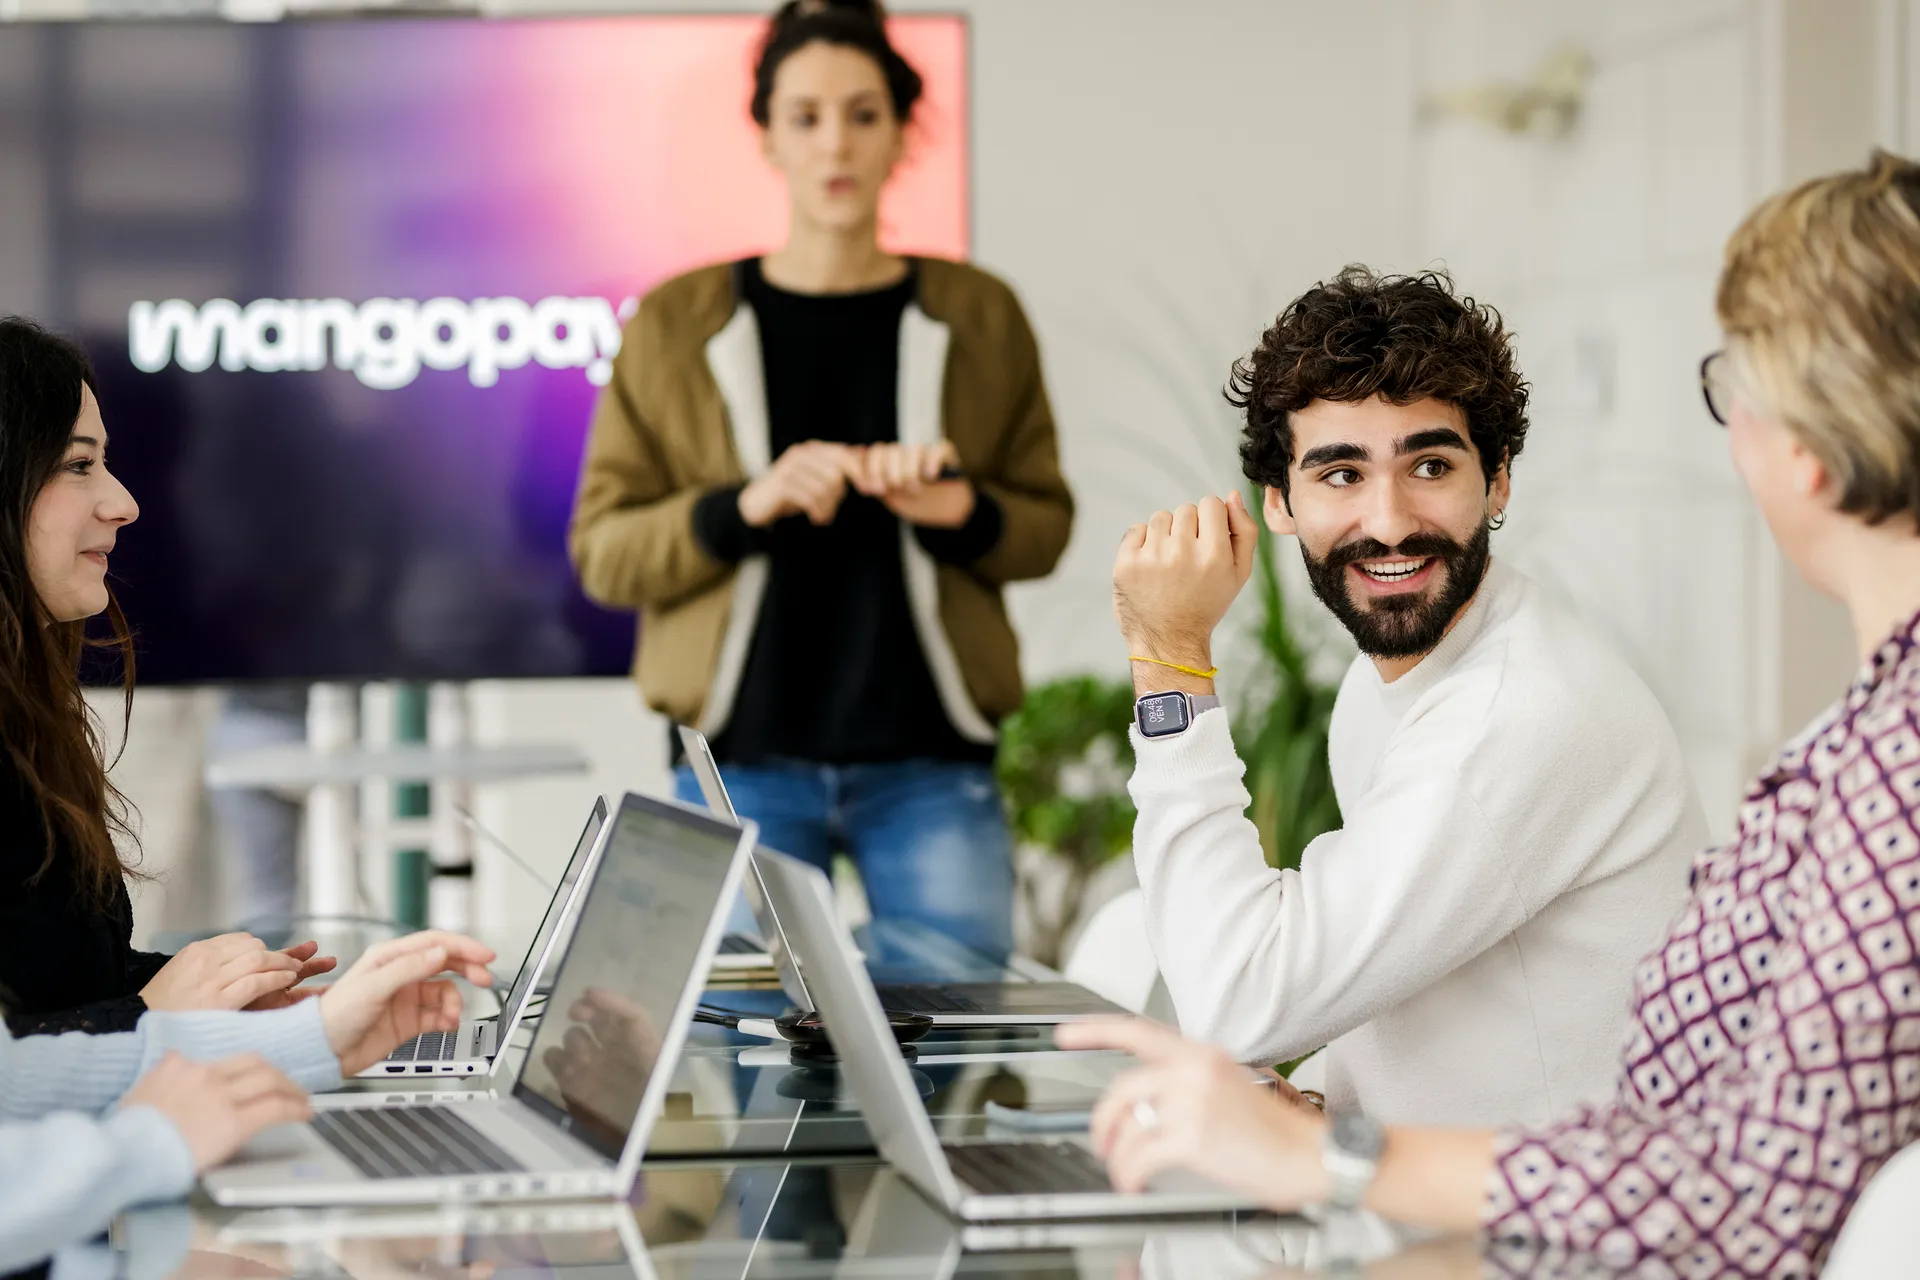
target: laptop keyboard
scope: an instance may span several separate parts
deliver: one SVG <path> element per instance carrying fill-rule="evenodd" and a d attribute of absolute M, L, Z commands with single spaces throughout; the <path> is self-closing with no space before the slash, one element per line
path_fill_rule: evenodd
<path fill-rule="evenodd" d="M 311 1122 L 314 1131 L 365 1175 L 374 1178 L 450 1176 L 520 1171 L 519 1163 L 461 1119 L 440 1107 L 410 1107 L 327 1110 L 317 1112 Z"/>
<path fill-rule="evenodd" d="M 1020 1195 L 1063 1194 L 1111 1191 L 1111 1182 L 1104 1168 L 1087 1148 L 1072 1142 L 1037 1142 L 1029 1143 L 966 1143 L 942 1147 L 955 1176 L 977 1192 L 990 1195 Z"/>
<path fill-rule="evenodd" d="M 904 1012 L 931 1014 L 949 1013 L 956 1014 L 979 1014 L 987 1012 L 982 1005 L 950 988 L 931 984 L 890 984 L 880 989 L 883 1002 L 888 1008 Z"/>
<path fill-rule="evenodd" d="M 403 1043 L 384 1059 L 389 1062 L 439 1061 L 452 1059 L 459 1037 L 459 1031 L 425 1033 Z"/>

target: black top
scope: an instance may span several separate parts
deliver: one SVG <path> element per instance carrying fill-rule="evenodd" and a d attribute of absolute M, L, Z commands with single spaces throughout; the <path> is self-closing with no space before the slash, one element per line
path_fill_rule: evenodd
<path fill-rule="evenodd" d="M 989 763 L 994 748 L 962 738 L 945 713 L 918 639 L 906 591 L 899 520 L 879 501 L 849 490 L 832 524 L 817 528 L 804 516 L 789 516 L 764 529 L 749 528 L 739 516 L 737 486 L 708 493 L 693 510 L 695 533 L 708 552 L 731 564 L 759 552 L 769 556 L 768 584 L 728 725 L 712 746 L 721 762 L 749 764 L 776 758 L 843 764 L 922 759 Z M 914 275 L 889 288 L 851 294 L 800 295 L 771 286 L 755 260 L 740 264 L 739 287 L 757 315 L 773 458 L 807 439 L 867 445 L 898 440 L 897 384 L 901 317 L 915 293 Z M 962 565 L 983 557 L 999 540 L 1003 514 L 990 497 L 980 492 L 973 515 L 958 529 L 914 528 L 921 546 L 937 560 Z"/>
<path fill-rule="evenodd" d="M 0 750 L 0 1006 L 6 1010 L 8 1027 L 17 1036 L 71 1031 L 116 1032 L 131 1030 L 148 1008 L 138 993 L 171 957 L 131 949 L 132 909 L 124 884 L 117 885 L 112 901 L 105 909 L 81 894 L 73 856 L 57 843 L 54 860 L 36 884 L 27 883 L 43 864 L 46 849 L 44 817 L 5 752 Z"/>

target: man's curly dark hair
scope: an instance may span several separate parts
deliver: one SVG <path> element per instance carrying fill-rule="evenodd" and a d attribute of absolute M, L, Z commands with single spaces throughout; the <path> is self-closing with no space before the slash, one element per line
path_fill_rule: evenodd
<path fill-rule="evenodd" d="M 1488 481 L 1520 454 L 1526 437 L 1529 388 L 1516 367 L 1508 333 L 1497 310 L 1455 293 L 1452 277 L 1441 271 L 1385 276 L 1357 263 L 1304 293 L 1283 311 L 1250 355 L 1234 363 L 1226 398 L 1246 415 L 1240 458 L 1249 480 L 1278 489 L 1290 503 L 1289 468 L 1295 455 L 1290 415 L 1316 399 L 1352 403 L 1378 395 L 1398 405 L 1429 398 L 1461 408 Z"/>

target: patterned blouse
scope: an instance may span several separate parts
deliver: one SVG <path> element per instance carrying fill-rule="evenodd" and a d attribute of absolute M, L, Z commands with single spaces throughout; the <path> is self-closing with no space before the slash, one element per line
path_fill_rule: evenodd
<path fill-rule="evenodd" d="M 1746 794 L 1734 842 L 1697 857 L 1689 903 L 1636 974 L 1636 1000 L 1615 1101 L 1547 1128 L 1500 1133 L 1484 1220 L 1493 1235 L 1578 1249 L 1617 1267 L 1660 1260 L 1682 1275 L 1804 1276 L 1815 1273 L 1869 1177 L 1920 1132 L 1920 702 L 1920 617 L 1915 617 L 1875 653 L 1844 698 L 1778 757 Z"/>

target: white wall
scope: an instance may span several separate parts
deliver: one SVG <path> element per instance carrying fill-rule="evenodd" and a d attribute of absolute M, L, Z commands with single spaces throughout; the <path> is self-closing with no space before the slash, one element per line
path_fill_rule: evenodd
<path fill-rule="evenodd" d="M 1596 68 L 1578 126 L 1563 140 L 1514 137 L 1451 119 L 1427 126 L 1420 147 L 1421 251 L 1449 262 L 1463 283 L 1499 304 L 1516 327 L 1523 364 L 1537 387 L 1533 434 L 1520 464 L 1504 552 L 1564 592 L 1617 642 L 1661 697 L 1677 726 L 1716 832 L 1729 833 L 1739 787 L 1776 747 L 1842 691 L 1856 660 L 1844 615 L 1786 568 L 1727 461 L 1723 433 L 1705 413 L 1697 387 L 1697 362 L 1720 342 L 1711 304 L 1724 240 L 1758 198 L 1787 183 L 1862 162 L 1872 141 L 1900 146 L 1911 133 L 1912 0 L 1640 0 L 1596 6 L 1569 0 L 1447 0 L 1417 8 L 1423 88 L 1454 87 L 1489 78 L 1523 78 L 1554 48 L 1580 47 Z"/>
<path fill-rule="evenodd" d="M 1710 301 L 1721 245 L 1749 202 L 1749 21 L 1739 0 L 1604 5 L 1453 0 L 1419 8 L 1421 79 L 1426 89 L 1451 89 L 1492 79 L 1523 80 L 1557 47 L 1586 50 L 1595 67 L 1581 117 L 1564 138 L 1508 135 L 1477 121 L 1443 118 L 1423 126 L 1419 180 L 1421 254 L 1449 265 L 1464 288 L 1497 305 L 1511 322 L 1535 395 L 1531 434 L 1514 472 L 1514 501 L 1495 548 L 1564 593 L 1628 655 L 1672 715 L 1717 828 L 1727 828 L 1746 744 L 1747 673 L 1735 638 L 1749 609 L 1749 533 L 1744 495 L 1727 461 L 1721 433 L 1700 405 L 1695 367 L 1717 341 Z"/>

